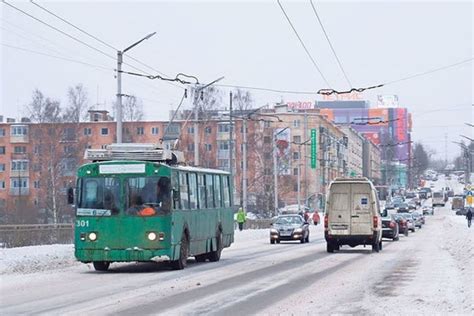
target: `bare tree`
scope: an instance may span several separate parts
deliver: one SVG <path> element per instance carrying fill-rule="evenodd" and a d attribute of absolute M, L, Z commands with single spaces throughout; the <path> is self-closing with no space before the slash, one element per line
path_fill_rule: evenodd
<path fill-rule="evenodd" d="M 233 94 L 233 106 L 236 111 L 240 111 L 240 112 L 251 109 L 253 104 L 253 100 L 252 96 L 250 92 L 246 90 L 237 89 Z"/>
<path fill-rule="evenodd" d="M 126 98 L 122 104 L 122 110 L 123 116 L 122 116 L 124 121 L 138 121 L 142 120 L 144 116 L 143 109 L 143 104 L 141 100 L 135 96 L 130 96 Z"/>
<path fill-rule="evenodd" d="M 67 107 L 64 112 L 64 121 L 68 122 L 72 122 L 79 123 L 80 121 L 84 121 L 87 117 L 87 111 L 89 110 L 88 103 L 88 98 L 86 89 L 84 88 L 82 84 L 78 84 L 75 86 L 69 88 L 67 94 L 69 103 Z"/>
<path fill-rule="evenodd" d="M 26 106 L 30 118 L 32 122 L 39 123 L 54 123 L 61 122 L 62 118 L 60 103 L 59 101 L 44 97 L 43 93 L 37 89 L 33 93 L 32 100 L 30 104 Z"/>

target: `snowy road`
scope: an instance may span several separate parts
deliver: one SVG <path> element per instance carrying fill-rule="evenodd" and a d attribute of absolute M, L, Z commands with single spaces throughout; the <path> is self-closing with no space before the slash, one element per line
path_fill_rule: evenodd
<path fill-rule="evenodd" d="M 473 229 L 469 230 L 463 217 L 455 216 L 448 203 L 445 208 L 437 208 L 434 216 L 428 216 L 426 226 L 407 237 L 402 236 L 398 242 L 385 241 L 382 253 L 372 253 L 369 247 L 345 248 L 334 254 L 326 253 L 322 227 L 312 227 L 310 244 L 286 243 L 270 245 L 267 230 L 236 232 L 236 242 L 224 252 L 219 263 L 196 263 L 190 258 L 188 268 L 182 271 L 173 271 L 159 264 L 114 264 L 108 273 L 96 273 L 90 265 L 72 263 L 66 267 L 52 267 L 47 265 L 35 273 L 11 272 L 2 274 L 0 311 L 1 315 L 22 314 L 71 314 L 82 315 L 117 314 L 128 315 L 151 314 L 218 314 L 235 315 L 288 313 L 301 314 L 331 314 L 335 313 L 376 314 L 414 313 L 418 314 L 473 313 Z"/>

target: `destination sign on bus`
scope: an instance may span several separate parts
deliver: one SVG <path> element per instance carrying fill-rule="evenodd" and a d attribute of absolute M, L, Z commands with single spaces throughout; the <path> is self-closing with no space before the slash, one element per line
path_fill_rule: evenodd
<path fill-rule="evenodd" d="M 111 210 L 99 209 L 98 209 L 79 208 L 78 208 L 76 214 L 80 216 L 111 216 Z"/>
<path fill-rule="evenodd" d="M 113 164 L 111 165 L 100 165 L 99 168 L 99 173 L 102 174 L 114 174 L 135 173 L 145 173 L 145 164 Z"/>

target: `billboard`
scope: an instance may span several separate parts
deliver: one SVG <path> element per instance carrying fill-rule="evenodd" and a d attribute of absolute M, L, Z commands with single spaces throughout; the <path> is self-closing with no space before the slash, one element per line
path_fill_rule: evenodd
<path fill-rule="evenodd" d="M 291 134 L 289 128 L 277 128 L 274 132 L 274 139 L 276 140 L 277 154 L 277 164 L 278 170 L 277 174 L 282 175 L 291 175 L 291 143 L 290 145 L 291 139 Z"/>
<path fill-rule="evenodd" d="M 398 96 L 396 95 L 378 95 L 377 98 L 377 107 L 382 108 L 397 108 L 399 107 Z"/>

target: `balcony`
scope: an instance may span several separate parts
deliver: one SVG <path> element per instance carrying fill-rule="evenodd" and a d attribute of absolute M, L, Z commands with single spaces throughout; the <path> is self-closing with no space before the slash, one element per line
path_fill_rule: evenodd
<path fill-rule="evenodd" d="M 29 143 L 29 136 L 27 135 L 11 135 L 10 138 L 10 143 Z"/>
<path fill-rule="evenodd" d="M 25 177 L 29 177 L 29 171 L 28 169 L 26 170 L 11 170 L 10 173 L 10 178 L 17 178 L 21 177 L 21 178 Z"/>
<path fill-rule="evenodd" d="M 28 187 L 24 188 L 24 187 L 21 188 L 17 188 L 11 187 L 9 191 L 9 195 L 14 196 L 25 196 L 29 195 L 29 189 Z"/>

